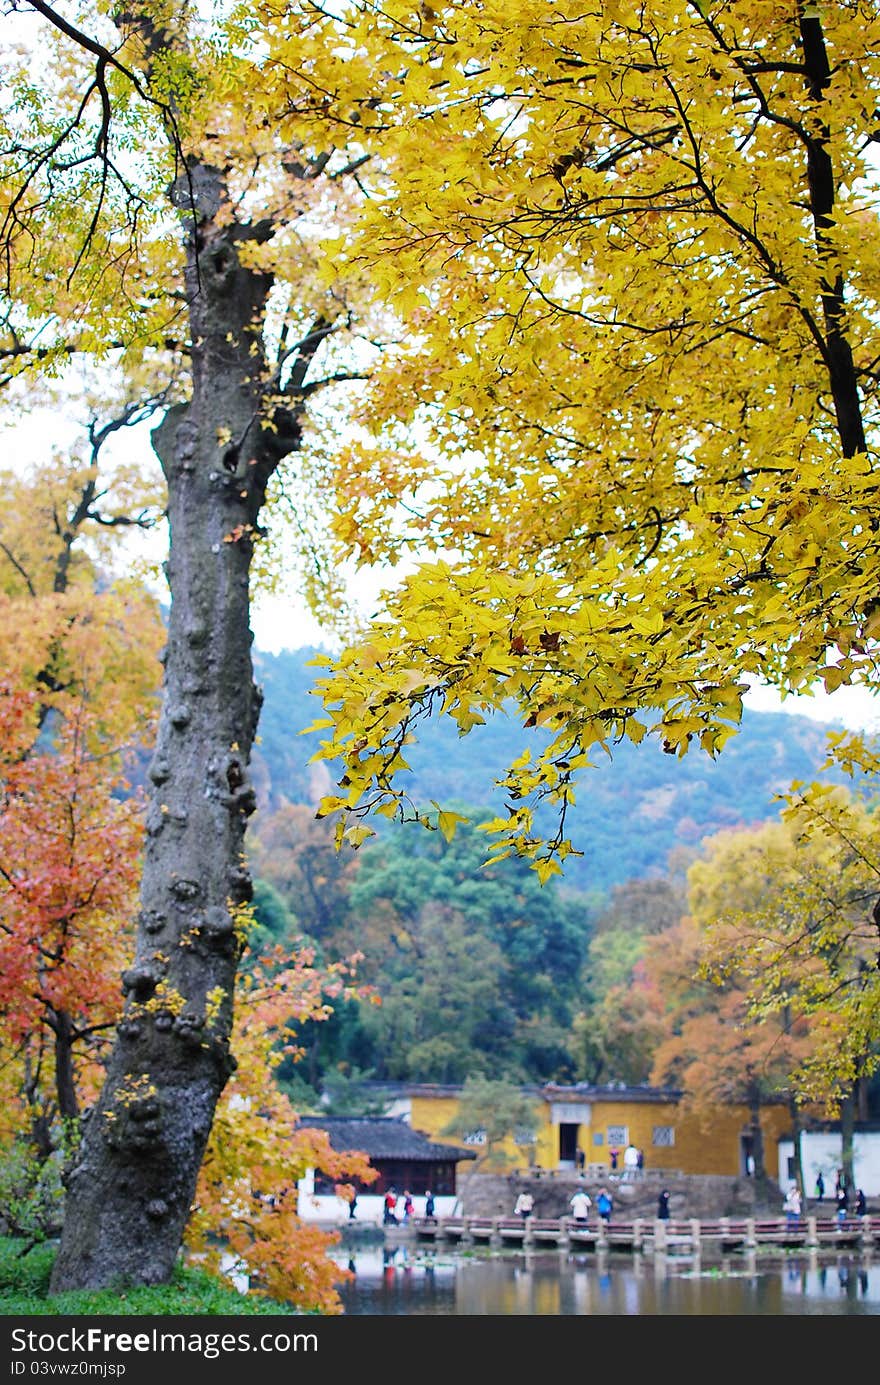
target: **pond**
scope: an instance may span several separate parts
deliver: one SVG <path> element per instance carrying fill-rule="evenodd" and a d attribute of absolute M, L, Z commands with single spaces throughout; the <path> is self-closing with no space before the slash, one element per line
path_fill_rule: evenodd
<path fill-rule="evenodd" d="M 335 1249 L 334 1258 L 354 1276 L 340 1288 L 346 1315 L 498 1315 L 521 1316 L 634 1315 L 880 1315 L 880 1262 L 866 1253 L 795 1252 L 729 1256 L 719 1260 L 563 1251 L 529 1251 L 374 1245 Z"/>

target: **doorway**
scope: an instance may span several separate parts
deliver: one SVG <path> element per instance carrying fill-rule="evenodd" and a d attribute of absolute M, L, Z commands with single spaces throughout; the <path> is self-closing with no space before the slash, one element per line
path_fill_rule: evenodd
<path fill-rule="evenodd" d="M 576 1164 L 579 1124 L 559 1123 L 559 1168 L 574 1168 Z"/>
<path fill-rule="evenodd" d="M 754 1141 L 752 1134 L 740 1134 L 740 1174 L 746 1176 L 753 1176 L 755 1172 Z"/>

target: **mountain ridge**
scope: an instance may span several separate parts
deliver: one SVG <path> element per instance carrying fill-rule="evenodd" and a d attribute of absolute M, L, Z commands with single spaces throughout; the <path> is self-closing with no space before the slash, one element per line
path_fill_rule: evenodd
<path fill-rule="evenodd" d="M 584 772 L 565 827 L 576 849 L 584 854 L 567 860 L 563 878 L 576 888 L 607 891 L 626 880 L 666 874 L 670 853 L 681 847 L 694 849 L 702 838 L 724 829 L 746 827 L 775 816 L 779 807 L 774 797 L 787 791 L 793 781 L 817 778 L 826 755 L 826 737 L 835 727 L 795 714 L 745 709 L 740 729 L 715 759 L 694 748 L 681 758 L 667 755 L 653 738 L 636 747 L 627 741 L 615 746 L 609 759 Z M 254 754 L 254 775 L 261 807 L 269 811 L 283 801 L 313 804 L 332 785 L 331 766 L 308 764 L 319 743 L 319 733 L 300 734 L 320 715 L 321 701 L 309 692 L 320 670 L 308 666 L 319 650 L 303 648 L 272 654 L 254 649 L 255 674 L 265 691 L 259 741 Z M 426 809 L 432 802 L 489 813 L 503 810 L 503 791 L 492 788 L 495 779 L 535 736 L 511 718 L 497 716 L 462 739 L 449 718 L 424 722 L 418 745 L 408 754 L 413 770 L 406 778 L 408 792 Z M 848 783 L 842 774 L 828 776 Z"/>

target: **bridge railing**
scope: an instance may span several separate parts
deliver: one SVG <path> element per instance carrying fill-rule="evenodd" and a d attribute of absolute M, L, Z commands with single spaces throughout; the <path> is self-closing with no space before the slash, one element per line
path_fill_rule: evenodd
<path fill-rule="evenodd" d="M 491 1217 L 461 1216 L 436 1219 L 414 1218 L 411 1229 L 421 1239 L 480 1241 L 529 1245 L 542 1242 L 653 1250 L 690 1248 L 700 1250 L 704 1245 L 722 1249 L 751 1248 L 761 1245 L 809 1246 L 857 1245 L 867 1247 L 880 1245 L 880 1215 L 843 1219 L 808 1216 L 792 1220 L 785 1217 L 761 1218 L 670 1219 L 666 1220 L 642 1218 L 607 1221 L 593 1217 L 584 1222 L 570 1217 L 557 1218 L 508 1216 Z"/>

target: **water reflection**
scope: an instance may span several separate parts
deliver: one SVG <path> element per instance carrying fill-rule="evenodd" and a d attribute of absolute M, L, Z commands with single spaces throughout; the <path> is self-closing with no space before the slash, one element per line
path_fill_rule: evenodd
<path fill-rule="evenodd" d="M 347 1315 L 691 1315 L 880 1314 L 880 1265 L 869 1256 L 804 1253 L 770 1259 L 756 1254 L 732 1256 L 710 1262 L 691 1256 L 610 1255 L 604 1252 L 526 1251 L 378 1245 L 338 1251 L 337 1258 L 355 1277 L 340 1290 Z"/>

